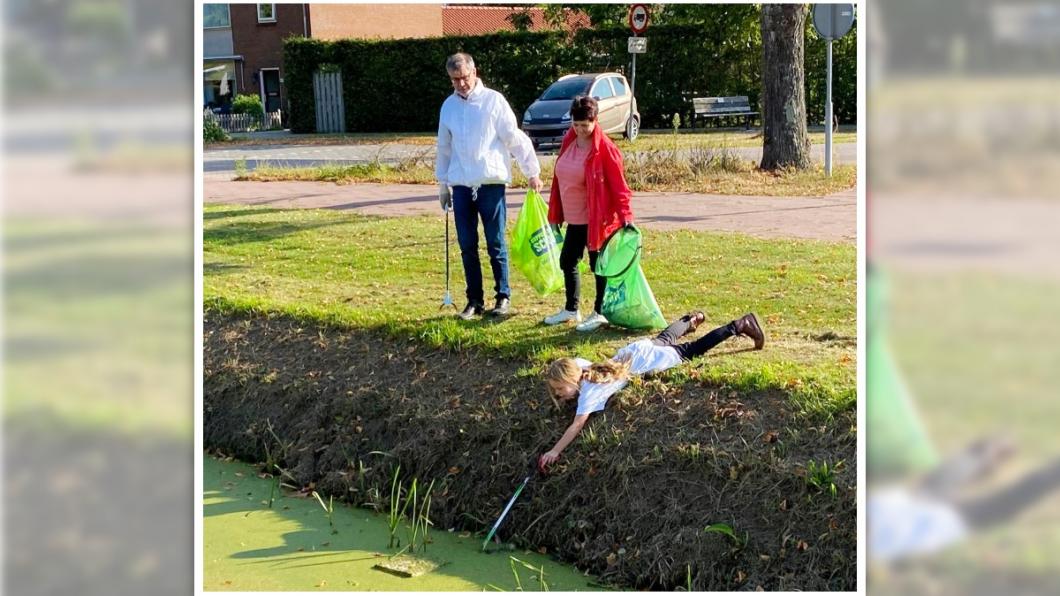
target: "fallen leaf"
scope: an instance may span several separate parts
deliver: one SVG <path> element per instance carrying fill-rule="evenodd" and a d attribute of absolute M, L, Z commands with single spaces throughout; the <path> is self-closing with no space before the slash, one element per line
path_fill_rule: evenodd
<path fill-rule="evenodd" d="M 738 583 L 742 583 L 746 580 L 747 574 L 741 570 L 737 570 L 735 581 Z"/>
<path fill-rule="evenodd" d="M 459 467 L 455 466 L 453 466 L 447 469 L 450 474 L 457 474 L 461 471 Z"/>
<path fill-rule="evenodd" d="M 548 550 L 547 547 L 540 547 L 537 552 L 540 554 L 544 555 L 547 554 Z"/>
<path fill-rule="evenodd" d="M 763 438 L 763 442 L 768 443 L 772 443 L 776 442 L 779 438 L 779 433 L 775 431 L 770 431 L 765 434 Z"/>
<path fill-rule="evenodd" d="M 787 511 L 789 506 L 788 501 L 789 500 L 785 499 L 780 502 L 779 509 L 782 511 Z"/>
<path fill-rule="evenodd" d="M 613 566 L 617 563 L 617 557 L 613 552 L 606 557 L 606 561 L 609 567 Z"/>
<path fill-rule="evenodd" d="M 801 552 L 802 552 L 806 551 L 809 547 L 808 543 L 804 540 L 800 540 L 797 544 L 796 549 Z"/>

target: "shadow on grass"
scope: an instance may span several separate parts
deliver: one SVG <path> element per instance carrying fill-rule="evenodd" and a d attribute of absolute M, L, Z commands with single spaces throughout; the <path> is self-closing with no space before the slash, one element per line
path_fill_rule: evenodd
<path fill-rule="evenodd" d="M 203 213 L 204 220 L 212 220 L 227 219 L 237 217 L 244 217 L 282 212 L 284 210 L 271 208 L 246 208 L 242 209 L 216 210 L 207 209 Z"/>
<path fill-rule="evenodd" d="M 213 226 L 203 231 L 203 244 L 230 246 L 252 243 L 267 243 L 288 236 L 335 225 L 342 225 L 350 223 L 344 220 L 336 220 L 328 222 L 300 224 L 285 222 L 249 223 L 235 223 Z"/>
<path fill-rule="evenodd" d="M 28 298 L 37 293 L 52 300 L 81 300 L 110 296 L 136 294 L 160 287 L 182 283 L 191 274 L 192 260 L 189 255 L 148 255 L 124 254 L 120 255 L 88 255 L 56 258 L 35 262 L 32 266 L 8 272 L 5 280 L 10 287 L 21 289 L 8 296 L 19 298 Z"/>

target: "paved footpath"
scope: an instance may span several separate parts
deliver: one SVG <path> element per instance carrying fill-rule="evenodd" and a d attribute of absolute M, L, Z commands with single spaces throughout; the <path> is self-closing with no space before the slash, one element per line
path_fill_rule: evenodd
<path fill-rule="evenodd" d="M 331 164 L 351 165 L 379 161 L 389 163 L 415 158 L 433 165 L 435 152 L 434 145 L 412 145 L 397 143 L 380 144 L 334 145 L 280 145 L 232 146 L 206 148 L 203 157 L 204 172 L 212 174 L 235 172 L 237 161 L 241 161 L 249 172 L 263 164 L 286 167 L 314 167 Z M 842 143 L 834 145 L 836 163 L 856 164 L 856 143 Z M 743 159 L 756 162 L 761 161 L 762 147 L 739 147 L 734 149 Z M 814 145 L 811 155 L 815 161 L 823 161 L 824 151 L 822 145 Z M 543 160 L 554 159 L 554 151 L 538 151 L 539 158 Z"/>
<path fill-rule="evenodd" d="M 757 197 L 668 192 L 643 192 L 634 194 L 633 209 L 638 224 L 648 228 L 668 230 L 683 229 L 737 232 L 764 238 L 795 238 L 854 243 L 856 236 L 856 191 L 852 189 L 824 197 Z M 204 202 L 265 206 L 273 208 L 322 208 L 348 210 L 370 215 L 401 216 L 441 213 L 438 203 L 436 185 L 337 184 L 327 182 L 237 182 L 215 174 L 206 176 L 204 184 Z M 526 190 L 508 189 L 508 217 L 514 219 L 523 202 Z"/>

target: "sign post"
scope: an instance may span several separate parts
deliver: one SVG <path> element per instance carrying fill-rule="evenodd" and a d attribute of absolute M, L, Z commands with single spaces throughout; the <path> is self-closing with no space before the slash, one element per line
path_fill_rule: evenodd
<path fill-rule="evenodd" d="M 813 22 L 815 29 L 820 36 L 826 40 L 826 88 L 825 111 L 825 171 L 829 177 L 832 173 L 832 139 L 833 133 L 832 70 L 832 42 L 844 36 L 850 29 L 854 20 L 854 4 L 818 4 L 813 7 Z"/>
<path fill-rule="evenodd" d="M 650 18 L 650 12 L 649 7 L 645 4 L 633 4 L 630 9 L 628 18 L 629 26 L 635 36 L 628 39 L 628 50 L 632 55 L 632 60 L 631 79 L 630 83 L 631 89 L 631 95 L 635 98 L 636 66 L 636 59 L 637 53 L 646 53 L 646 38 L 641 43 L 638 36 L 642 34 L 647 29 Z"/>

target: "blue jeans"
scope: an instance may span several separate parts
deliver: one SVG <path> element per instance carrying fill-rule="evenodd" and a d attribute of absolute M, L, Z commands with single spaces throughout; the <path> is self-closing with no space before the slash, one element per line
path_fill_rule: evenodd
<path fill-rule="evenodd" d="M 470 304 L 484 305 L 484 290 L 478 248 L 478 218 L 482 219 L 488 253 L 495 283 L 495 294 L 497 299 L 510 297 L 508 255 L 506 240 L 506 221 L 505 184 L 492 184 L 479 187 L 476 200 L 472 200 L 472 189 L 465 186 L 454 186 L 452 190 L 454 216 L 458 241 L 460 247 L 466 283 L 466 295 Z"/>

